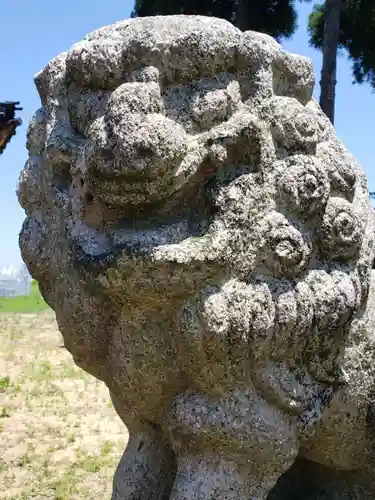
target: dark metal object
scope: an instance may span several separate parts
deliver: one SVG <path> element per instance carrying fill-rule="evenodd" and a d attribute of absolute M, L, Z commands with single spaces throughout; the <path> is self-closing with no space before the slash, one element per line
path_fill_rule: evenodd
<path fill-rule="evenodd" d="M 0 102 L 0 154 L 2 154 L 8 144 L 13 136 L 15 135 L 17 127 L 22 124 L 22 120 L 15 117 L 16 111 L 22 110 L 24 108 L 17 106 L 21 103 L 10 101 L 6 101 L 4 102 Z"/>

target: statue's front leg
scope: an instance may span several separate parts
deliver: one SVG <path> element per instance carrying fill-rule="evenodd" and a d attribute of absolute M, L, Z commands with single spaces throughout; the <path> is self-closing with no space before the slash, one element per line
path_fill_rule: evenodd
<path fill-rule="evenodd" d="M 181 456 L 178 461 L 178 466 L 170 500 L 265 500 L 278 479 L 290 466 L 290 462 L 285 463 L 282 468 L 278 463 L 276 467 L 272 464 L 259 464 L 243 456 L 231 454 L 229 458 L 222 457 L 212 449 L 210 454 L 205 455 L 197 454 Z"/>
<path fill-rule="evenodd" d="M 128 444 L 117 468 L 114 479 L 113 486 L 112 500 L 169 500 L 171 488 L 175 471 L 175 465 L 174 456 L 171 448 L 166 441 L 160 428 L 149 424 L 145 424 L 134 430 L 130 430 L 130 435 Z"/>
<path fill-rule="evenodd" d="M 250 390 L 245 390 L 232 393 L 219 399 L 213 399 L 201 394 L 189 394 L 179 397 L 175 402 L 169 416 L 169 428 L 177 462 L 177 469 L 170 500 L 265 500 L 280 476 L 290 468 L 298 454 L 297 435 L 295 427 L 288 417 L 267 403 Z"/>

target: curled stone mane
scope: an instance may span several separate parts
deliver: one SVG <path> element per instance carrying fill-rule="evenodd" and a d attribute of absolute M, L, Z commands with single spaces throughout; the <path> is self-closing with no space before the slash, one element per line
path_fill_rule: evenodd
<path fill-rule="evenodd" d="M 107 383 L 117 411 L 135 437 L 141 435 L 151 450 L 158 440 L 159 465 L 152 467 L 165 496 L 130 496 L 133 480 L 125 480 L 120 464 L 112 498 L 225 499 L 233 496 L 201 497 L 193 491 L 198 472 L 192 473 L 196 451 L 222 450 L 221 477 L 231 461 L 238 463 L 261 443 L 267 465 L 266 481 L 249 483 L 236 476 L 236 499 L 265 498 L 280 474 L 288 468 L 298 453 L 297 441 L 311 439 L 324 410 L 338 388 L 346 382 L 341 360 L 353 322 L 365 312 L 373 258 L 374 221 L 365 177 L 359 165 L 338 140 L 332 127 L 312 97 L 314 78 L 310 60 L 286 52 L 271 37 L 253 32 L 242 33 L 226 21 L 203 17 L 173 16 L 135 19 L 99 29 L 50 62 L 35 78 L 42 105 L 30 123 L 28 134 L 29 159 L 20 177 L 18 196 L 27 216 L 20 237 L 21 252 L 33 276 L 39 280 L 43 295 L 55 311 L 66 345 L 78 365 Z M 180 484 L 185 470 L 190 470 L 190 497 Z M 213 474 L 208 458 L 199 464 L 206 478 Z M 175 464 L 160 481 L 160 468 L 170 460 Z M 257 427 L 257 413 L 269 416 L 263 430 Z"/>

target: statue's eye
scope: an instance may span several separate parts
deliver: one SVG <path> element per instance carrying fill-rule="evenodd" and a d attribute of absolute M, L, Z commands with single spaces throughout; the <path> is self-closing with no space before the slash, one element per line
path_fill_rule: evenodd
<path fill-rule="evenodd" d="M 53 176 L 52 181 L 53 186 L 61 192 L 67 194 L 68 194 L 72 181 L 72 177 L 70 171 L 70 164 L 67 162 L 60 162 L 54 166 L 54 172 Z"/>
<path fill-rule="evenodd" d="M 137 152 L 138 156 L 145 158 L 150 158 L 154 156 L 155 155 L 155 151 L 150 147 L 144 146 L 140 146 L 138 147 L 137 148 Z"/>
<path fill-rule="evenodd" d="M 188 133 L 196 134 L 210 129 L 214 126 L 228 120 L 242 105 L 240 87 L 238 81 L 234 79 L 234 76 L 228 73 L 219 75 L 216 79 L 204 79 L 194 82 L 189 85 L 183 85 L 171 86 L 164 91 L 164 102 L 166 115 L 173 120 L 181 124 Z"/>

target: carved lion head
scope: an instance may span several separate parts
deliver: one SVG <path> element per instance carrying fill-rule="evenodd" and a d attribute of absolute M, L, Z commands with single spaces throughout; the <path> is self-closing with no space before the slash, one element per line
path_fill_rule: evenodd
<path fill-rule="evenodd" d="M 28 138 L 29 159 L 21 175 L 18 194 L 27 215 L 20 237 L 22 254 L 48 302 L 54 309 L 67 346 L 82 367 L 104 380 L 139 412 L 157 412 L 162 400 L 189 387 L 212 393 L 251 383 L 266 395 L 307 418 L 325 401 L 331 388 L 342 379 L 339 360 L 352 319 L 365 307 L 372 261 L 373 220 L 364 173 L 336 137 L 334 130 L 312 98 L 314 79 L 310 61 L 286 52 L 270 37 L 252 32 L 242 33 L 224 20 L 177 16 L 137 19 L 102 28 L 51 61 L 35 78 L 42 105 L 30 123 Z M 292 380 L 299 383 L 301 394 L 292 394 L 288 388 Z"/>

